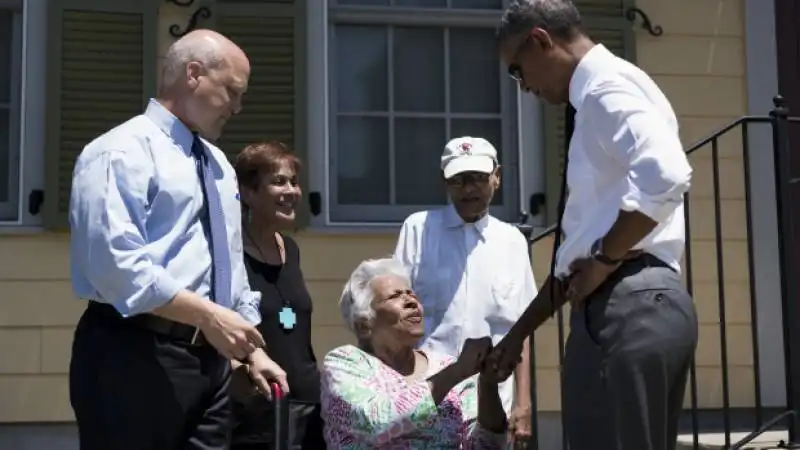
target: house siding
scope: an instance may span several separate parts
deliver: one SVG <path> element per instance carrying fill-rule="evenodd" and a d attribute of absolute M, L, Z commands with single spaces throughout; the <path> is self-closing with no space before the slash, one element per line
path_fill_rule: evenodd
<path fill-rule="evenodd" d="M 0 234 L 0 343 L 0 423 L 73 421 L 69 404 L 67 376 L 73 328 L 85 305 L 73 297 L 69 280 L 68 247 L 66 234 L 45 233 L 37 234 Z M 665 30 L 663 35 L 655 38 L 642 30 L 636 31 L 638 65 L 651 74 L 666 93 L 679 115 L 684 143 L 689 144 L 746 113 L 743 0 L 698 1 L 694 0 L 639 0 L 637 5 Z M 726 310 L 731 406 L 752 406 L 754 401 L 743 172 L 740 137 L 734 136 L 720 140 L 720 158 Z M 691 223 L 694 291 L 701 324 L 697 363 L 699 406 L 709 408 L 722 406 L 718 299 L 710 149 L 702 149 L 690 158 L 695 170 L 690 208 L 693 213 Z M 353 340 L 341 324 L 337 303 L 340 290 L 351 270 L 363 259 L 392 253 L 395 234 L 319 233 L 308 231 L 296 235 L 302 252 L 302 264 L 310 292 L 314 298 L 313 341 L 318 359 L 332 348 Z M 558 371 L 557 329 L 553 320 L 536 332 L 538 398 L 540 411 L 560 410 Z M 186 10 L 164 3 L 159 14 L 159 49 L 162 56 L 171 41 L 168 25 L 186 23 Z M 534 247 L 534 268 L 538 282 L 544 281 L 548 269 L 552 241 L 544 240 Z"/>

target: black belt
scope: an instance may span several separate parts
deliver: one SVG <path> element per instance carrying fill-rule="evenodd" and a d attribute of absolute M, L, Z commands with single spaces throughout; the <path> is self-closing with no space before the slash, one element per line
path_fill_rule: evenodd
<path fill-rule="evenodd" d="M 662 260 L 650 253 L 642 252 L 638 255 L 627 259 L 625 259 L 617 270 L 623 274 L 628 271 L 639 269 L 646 267 L 659 267 L 668 268 L 674 272 L 677 270 Z"/>
<path fill-rule="evenodd" d="M 177 322 L 147 313 L 137 315 L 127 318 L 123 318 L 115 308 L 111 305 L 94 301 L 89 301 L 87 312 L 126 323 L 187 343 L 198 346 L 202 346 L 208 344 L 208 342 L 199 328 Z"/>

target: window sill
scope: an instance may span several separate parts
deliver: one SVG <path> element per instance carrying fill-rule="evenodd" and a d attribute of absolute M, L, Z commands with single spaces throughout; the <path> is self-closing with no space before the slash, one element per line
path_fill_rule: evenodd
<path fill-rule="evenodd" d="M 393 223 L 395 224 L 376 225 L 354 224 L 318 225 L 311 225 L 298 231 L 298 234 L 302 234 L 314 236 L 343 236 L 350 237 L 357 236 L 380 237 L 389 237 L 396 238 L 401 228 L 401 223 Z"/>
<path fill-rule="evenodd" d="M 10 222 L 5 222 L 7 223 L 0 222 L 0 237 L 5 236 L 40 236 L 48 234 L 52 235 L 59 234 L 68 234 L 66 233 L 54 233 L 50 232 L 40 225 L 21 224 Z"/>
<path fill-rule="evenodd" d="M 312 225 L 302 229 L 297 232 L 299 234 L 326 236 L 340 236 L 351 237 L 355 236 L 378 237 L 382 236 L 396 238 L 401 228 L 401 223 L 395 224 L 377 225 L 353 224 L 319 225 Z M 533 226 L 532 236 L 534 237 L 547 230 L 548 227 L 540 226 Z"/>

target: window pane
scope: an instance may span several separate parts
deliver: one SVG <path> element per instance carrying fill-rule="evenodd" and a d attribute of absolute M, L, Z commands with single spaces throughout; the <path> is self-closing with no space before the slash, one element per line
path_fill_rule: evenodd
<path fill-rule="evenodd" d="M 410 6 L 414 7 L 437 8 L 447 8 L 447 0 L 393 0 L 393 6 Z"/>
<path fill-rule="evenodd" d="M 365 26 L 349 25 L 335 27 L 335 48 L 336 86 L 335 90 L 337 111 L 344 112 L 386 111 L 388 107 L 387 61 L 387 28 L 383 26 Z"/>
<path fill-rule="evenodd" d="M 337 117 L 337 136 L 334 156 L 337 167 L 337 204 L 370 205 L 388 204 L 390 200 L 389 180 L 388 119 L 367 117 Z"/>
<path fill-rule="evenodd" d="M 444 67 L 444 31 L 440 28 L 395 28 L 393 37 L 394 111 L 435 112 L 444 112 L 444 90 L 445 86 Z"/>
<path fill-rule="evenodd" d="M 440 159 L 446 140 L 446 125 L 444 120 L 436 119 L 405 119 L 395 119 L 395 131 L 394 135 L 396 203 L 403 205 L 416 205 L 423 204 L 430 205 L 445 204 L 446 197 L 441 179 Z"/>
<path fill-rule="evenodd" d="M 489 29 L 450 29 L 450 87 L 451 111 L 456 112 L 500 113 L 500 65 L 494 41 L 494 32 Z"/>
<path fill-rule="evenodd" d="M 0 109 L 0 203 L 9 202 L 9 185 L 10 181 L 16 177 L 11 177 L 10 168 L 11 163 L 10 156 L 10 117 L 8 109 Z"/>
<path fill-rule="evenodd" d="M 10 102 L 11 82 L 12 53 L 13 37 L 13 14 L 9 11 L 0 11 L 0 104 Z"/>
<path fill-rule="evenodd" d="M 465 119 L 454 119 L 451 123 L 451 139 L 464 136 L 480 137 L 486 139 L 494 146 L 498 153 L 498 158 L 501 164 L 503 163 L 502 152 L 503 145 L 502 138 L 502 123 L 501 119 L 491 120 Z M 493 206 L 502 204 L 503 190 L 504 183 L 501 182 L 500 188 L 496 192 L 492 202 Z"/>
<path fill-rule="evenodd" d="M 357 5 L 378 6 L 389 6 L 391 0 L 334 0 L 335 3 L 339 5 Z"/>
<path fill-rule="evenodd" d="M 503 0 L 451 0 L 451 4 L 453 8 L 470 9 L 501 9 L 503 6 Z"/>

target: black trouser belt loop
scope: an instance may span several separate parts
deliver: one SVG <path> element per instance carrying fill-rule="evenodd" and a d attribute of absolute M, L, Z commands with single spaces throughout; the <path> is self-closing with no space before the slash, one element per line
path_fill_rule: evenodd
<path fill-rule="evenodd" d="M 87 308 L 87 312 L 146 329 L 155 333 L 169 337 L 195 345 L 201 346 L 207 343 L 199 328 L 177 322 L 150 314 L 145 313 L 126 318 L 122 317 L 116 309 L 111 305 L 90 300 Z"/>

